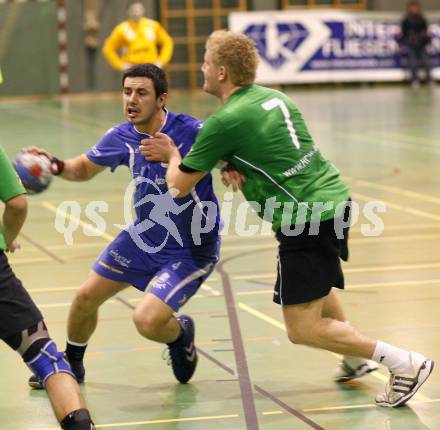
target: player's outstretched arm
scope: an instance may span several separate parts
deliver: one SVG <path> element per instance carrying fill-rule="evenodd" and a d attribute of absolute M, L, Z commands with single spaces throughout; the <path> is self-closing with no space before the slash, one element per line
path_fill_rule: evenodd
<path fill-rule="evenodd" d="M 64 179 L 72 181 L 87 181 L 105 169 L 105 166 L 98 165 L 90 161 L 84 153 L 76 157 L 64 160 L 60 160 L 43 148 L 32 146 L 30 147 L 23 148 L 24 151 L 46 156 L 51 162 L 51 170 L 54 175 L 60 176 Z"/>
<path fill-rule="evenodd" d="M 101 166 L 90 161 L 85 154 L 81 154 L 80 156 L 62 161 L 63 165 L 62 164 L 60 176 L 67 180 L 74 181 L 85 181 L 89 180 L 107 168 L 105 166 Z"/>

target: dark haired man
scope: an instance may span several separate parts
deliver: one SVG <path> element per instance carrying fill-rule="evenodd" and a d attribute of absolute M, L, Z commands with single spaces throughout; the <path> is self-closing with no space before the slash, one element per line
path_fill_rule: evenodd
<path fill-rule="evenodd" d="M 97 325 L 99 306 L 108 299 L 131 285 L 144 292 L 152 279 L 156 277 L 140 304 L 134 310 L 133 319 L 139 333 L 148 339 L 168 345 L 173 372 L 179 382 L 186 383 L 194 373 L 197 362 L 197 353 L 194 344 L 194 323 L 188 315 L 181 315 L 177 318 L 173 315 L 189 300 L 212 271 L 218 259 L 219 239 L 218 231 L 219 221 L 218 204 L 212 188 L 212 179 L 208 174 L 186 198 L 175 201 L 165 181 L 166 164 L 147 161 L 139 152 L 140 141 L 165 134 L 172 136 L 177 143 L 183 156 L 188 153 L 201 126 L 201 122 L 187 115 L 170 112 L 166 108 L 168 86 L 165 73 L 152 63 L 132 66 L 123 74 L 123 107 L 127 121 L 108 130 L 98 143 L 85 154 L 61 161 L 42 149 L 33 147 L 25 149 L 47 155 L 52 161 L 53 173 L 71 181 L 88 181 L 109 166 L 112 172 L 120 165 L 125 165 L 130 170 L 135 188 L 134 201 L 136 220 L 122 231 L 104 251 L 95 263 L 89 276 L 79 289 L 71 306 L 68 319 L 68 335 L 66 355 L 79 382 L 84 381 L 83 359 L 87 344 Z M 31 386 L 39 387 L 38 381 L 31 377 Z M 211 203 L 210 210 L 203 206 L 202 201 Z"/>

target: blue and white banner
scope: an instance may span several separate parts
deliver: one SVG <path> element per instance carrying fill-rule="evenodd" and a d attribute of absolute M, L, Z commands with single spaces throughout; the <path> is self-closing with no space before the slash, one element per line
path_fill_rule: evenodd
<path fill-rule="evenodd" d="M 259 50 L 260 60 L 256 81 L 263 84 L 347 81 L 385 81 L 402 80 L 406 77 L 405 65 L 407 60 L 398 43 L 398 38 L 402 16 L 398 14 L 353 12 L 343 12 L 331 10 L 307 11 L 276 11 L 232 13 L 229 17 L 229 28 L 246 34 L 254 40 Z M 434 77 L 440 79 L 440 14 L 429 16 L 431 41 L 429 48 Z"/>

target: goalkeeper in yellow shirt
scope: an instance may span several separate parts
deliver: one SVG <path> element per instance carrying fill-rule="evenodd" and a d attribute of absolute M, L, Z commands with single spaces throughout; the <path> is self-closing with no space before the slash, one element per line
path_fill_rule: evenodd
<path fill-rule="evenodd" d="M 173 42 L 171 38 L 164 28 L 156 21 L 144 17 L 145 13 L 145 9 L 142 3 L 137 2 L 130 5 L 128 9 L 128 20 L 122 22 L 115 27 L 109 37 L 105 40 L 103 48 L 103 54 L 111 66 L 116 69 L 123 71 L 135 64 L 146 63 L 152 63 L 159 67 L 163 68 L 170 60 L 173 52 Z"/>

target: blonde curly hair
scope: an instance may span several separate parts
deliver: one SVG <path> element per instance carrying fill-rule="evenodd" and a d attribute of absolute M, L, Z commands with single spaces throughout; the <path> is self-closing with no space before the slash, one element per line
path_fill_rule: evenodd
<path fill-rule="evenodd" d="M 248 37 L 243 34 L 235 32 L 223 30 L 219 30 L 212 33 L 209 37 L 206 43 L 206 50 L 211 53 L 213 62 L 218 66 L 226 66 L 229 71 L 231 82 L 237 86 L 246 86 L 250 85 L 254 82 L 256 75 L 256 71 L 258 64 L 258 53 L 254 42 Z"/>

